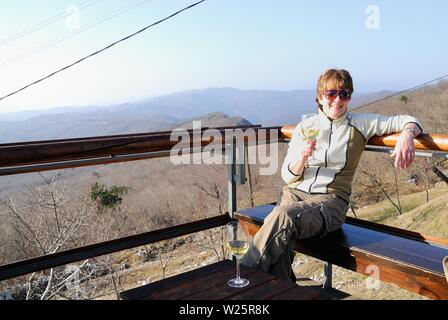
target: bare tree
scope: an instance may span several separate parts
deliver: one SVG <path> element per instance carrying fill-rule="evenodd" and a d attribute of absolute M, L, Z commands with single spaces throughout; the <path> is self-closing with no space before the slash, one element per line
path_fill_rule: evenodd
<path fill-rule="evenodd" d="M 48 178 L 39 173 L 43 183 L 39 186 L 25 186 L 25 196 L 22 205 L 18 205 L 16 200 L 9 196 L 5 204 L 8 209 L 13 228 L 19 236 L 13 243 L 15 247 L 21 249 L 21 254 L 15 258 L 27 258 L 31 256 L 38 256 L 52 254 L 64 249 L 75 247 L 81 242 L 82 231 L 88 223 L 89 218 L 95 210 L 94 206 L 87 196 L 75 204 L 69 197 L 65 186 L 58 186 L 57 176 Z M 79 271 L 87 262 L 87 260 L 71 273 L 64 272 L 64 268 L 53 268 L 40 272 L 31 273 L 26 282 L 27 289 L 24 299 L 50 299 L 63 292 L 69 278 L 75 273 L 79 275 Z M 89 273 L 84 272 L 82 277 L 90 277 Z"/>
<path fill-rule="evenodd" d="M 247 178 L 249 194 L 250 204 L 253 209 L 254 205 L 255 207 L 254 200 L 255 191 L 259 184 L 259 180 L 257 176 L 252 174 L 251 165 L 249 161 L 249 154 L 248 150 L 246 150 L 245 155 L 245 160 L 247 171 Z"/>
<path fill-rule="evenodd" d="M 396 212 L 400 215 L 402 214 L 402 209 L 399 200 L 397 202 L 394 201 L 389 194 L 386 189 L 386 185 L 381 176 L 372 171 L 373 172 L 369 172 L 365 170 L 362 170 L 362 173 L 367 176 L 371 183 L 370 185 L 364 185 L 365 187 L 370 188 L 375 188 L 375 187 L 380 189 L 382 193 L 393 206 Z M 397 192 L 397 198 L 399 199 L 399 196 Z"/>
<path fill-rule="evenodd" d="M 166 271 L 168 267 L 174 256 L 175 248 L 176 250 L 175 243 L 172 241 L 167 241 L 165 245 L 158 248 L 158 255 L 159 261 L 162 271 L 162 279 L 165 279 L 166 275 Z"/>
<path fill-rule="evenodd" d="M 213 200 L 220 214 L 224 214 L 227 202 L 227 197 L 223 195 L 224 191 L 220 187 L 215 181 L 209 183 L 205 186 L 194 182 L 193 186 L 202 191 L 205 195 Z M 223 260 L 225 251 L 224 244 L 224 232 L 223 228 L 218 228 L 217 230 L 213 230 L 215 229 L 205 231 L 208 239 L 208 245 L 204 243 L 200 245 L 207 250 L 212 250 L 215 254 L 218 260 Z"/>
<path fill-rule="evenodd" d="M 419 181 L 423 182 L 424 187 L 426 196 L 426 202 L 429 203 L 429 191 L 431 187 L 437 180 L 437 176 L 436 174 L 437 168 L 431 159 L 426 157 L 422 159 L 417 159 L 414 165 L 416 169 L 417 173 L 417 177 Z"/>
<path fill-rule="evenodd" d="M 399 209 L 399 214 L 403 213 L 402 212 L 402 209 L 401 204 L 399 192 L 397 175 L 394 164 L 394 161 L 390 160 L 389 159 L 389 163 L 391 166 L 394 178 L 394 182 L 395 190 L 397 201 L 397 206 Z"/>
<path fill-rule="evenodd" d="M 434 174 L 440 179 L 446 183 L 448 183 L 448 161 L 445 159 L 435 164 L 433 168 Z"/>

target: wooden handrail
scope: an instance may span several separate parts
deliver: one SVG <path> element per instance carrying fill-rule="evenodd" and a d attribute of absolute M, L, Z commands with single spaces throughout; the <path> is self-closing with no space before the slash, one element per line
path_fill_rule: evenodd
<path fill-rule="evenodd" d="M 104 157 L 108 157 L 111 159 L 103 159 L 102 164 L 122 161 L 112 158 L 119 155 L 128 155 L 152 152 L 168 151 L 177 145 L 179 141 L 171 141 L 171 134 L 175 131 L 166 131 L 164 132 L 154 132 L 122 135 L 95 137 L 27 142 L 0 144 L 0 168 L 5 167 L 23 166 L 34 164 L 42 164 L 61 161 L 70 161 L 84 159 L 90 159 Z M 259 140 L 259 130 L 264 128 L 266 135 L 262 139 L 271 140 L 270 134 L 272 129 L 278 133 L 281 126 L 260 128 L 258 125 L 256 126 L 221 127 L 219 128 L 204 128 L 218 130 L 221 135 L 223 144 L 227 130 L 248 129 L 254 129 L 257 144 Z M 213 138 L 200 136 L 198 141 L 195 135 L 195 131 L 191 130 L 186 130 L 190 137 L 190 147 L 201 146 L 205 146 L 211 143 L 218 143 Z"/>
<path fill-rule="evenodd" d="M 448 134 L 429 134 L 423 133 L 414 139 L 414 144 L 416 149 L 422 150 L 433 151 L 441 151 L 448 152 Z M 396 133 L 394 134 L 379 136 L 375 136 L 370 139 L 367 144 L 370 145 L 390 147 L 395 147 L 397 141 L 400 134 Z M 290 139 L 292 135 L 295 125 L 286 125 L 281 128 L 281 132 L 284 138 Z"/>
<path fill-rule="evenodd" d="M 41 168 L 25 168 L 21 171 L 16 172 L 12 169 L 4 174 L 9 174 L 67 168 L 89 165 L 112 163 L 148 158 L 166 156 L 170 154 L 159 152 L 171 150 L 179 141 L 170 141 L 170 131 L 156 132 L 121 135 L 41 141 L 0 144 L 0 168 L 10 168 L 40 164 Z M 421 134 L 414 140 L 416 148 L 422 150 L 441 151 L 448 152 L 448 134 Z M 279 134 L 279 140 L 290 138 L 295 126 L 291 125 L 260 128 L 259 126 L 239 127 L 216 128 L 224 137 L 226 129 L 245 129 L 250 128 L 254 129 L 258 144 L 258 130 L 262 129 L 266 130 L 266 140 L 271 141 L 270 130 L 276 130 Z M 379 137 L 374 137 L 369 140 L 368 144 L 379 146 L 394 147 L 398 138 L 399 134 L 392 134 Z M 204 146 L 212 142 L 218 142 L 205 137 L 198 144 Z M 117 156 L 145 154 L 143 153 L 155 153 L 142 157 L 137 156 L 126 158 Z M 191 147 L 195 146 L 192 130 L 188 130 L 190 137 Z M 90 162 L 83 163 L 77 160 L 94 159 Z M 45 164 L 61 162 L 57 166 Z M 76 161 L 71 163 L 68 161 Z"/>
<path fill-rule="evenodd" d="M 167 157 L 179 141 L 171 141 L 171 131 L 155 132 L 92 137 L 68 139 L 23 142 L 0 144 L 0 176 L 17 174 L 97 165 L 163 157 Z M 225 133 L 229 130 L 241 129 L 245 134 L 247 129 L 254 129 L 256 144 L 275 140 L 284 141 L 290 138 L 295 126 L 291 125 L 268 127 L 261 127 L 257 125 L 213 128 L 222 134 L 222 140 L 218 141 L 214 138 L 200 136 L 200 141 L 192 130 L 187 130 L 190 137 L 190 148 L 188 152 L 198 152 L 198 146 L 203 147 L 211 143 L 224 144 Z M 422 134 L 414 140 L 417 149 L 444 152 L 448 152 L 448 134 Z M 377 146 L 394 147 L 399 134 L 380 136 L 369 139 L 368 144 Z M 262 128 L 266 134 L 260 140 L 259 132 Z M 271 137 L 272 129 L 276 133 L 275 137 Z M 184 149 L 189 146 L 182 145 L 183 152 L 188 151 Z M 205 130 L 210 128 L 201 128 Z"/>

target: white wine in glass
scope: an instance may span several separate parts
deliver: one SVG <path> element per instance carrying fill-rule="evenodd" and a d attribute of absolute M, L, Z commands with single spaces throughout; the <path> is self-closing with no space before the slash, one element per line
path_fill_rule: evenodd
<path fill-rule="evenodd" d="M 247 252 L 248 248 L 248 243 L 244 241 L 240 240 L 232 240 L 228 242 L 227 243 L 227 248 L 230 253 L 234 256 L 240 258 Z"/>
<path fill-rule="evenodd" d="M 305 128 L 304 130 L 303 128 L 303 133 L 306 139 L 307 140 L 311 141 L 316 140 L 316 139 L 319 134 L 319 130 L 317 129 L 311 129 Z"/>
<path fill-rule="evenodd" d="M 231 253 L 236 259 L 236 277 L 228 281 L 228 286 L 240 288 L 249 285 L 249 280 L 240 277 L 240 260 L 248 250 L 250 243 L 250 237 L 246 230 L 242 227 L 238 221 L 230 221 L 226 226 L 226 247 L 229 253 Z"/>
<path fill-rule="evenodd" d="M 315 141 L 320 132 L 319 128 L 317 126 L 317 114 L 304 114 L 302 115 L 301 128 L 306 141 Z M 313 153 L 309 159 L 310 160 L 316 160 L 314 156 L 314 154 Z"/>

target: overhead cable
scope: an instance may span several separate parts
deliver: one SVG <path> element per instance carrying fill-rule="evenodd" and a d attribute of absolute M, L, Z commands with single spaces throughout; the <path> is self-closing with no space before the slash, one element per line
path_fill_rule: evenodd
<path fill-rule="evenodd" d="M 387 96 L 379 99 L 360 106 L 359 107 L 355 107 L 354 110 L 358 110 L 373 104 L 386 100 L 392 97 L 394 97 L 418 88 L 425 86 L 429 84 L 443 79 L 447 77 L 448 77 L 448 73 L 444 75 L 439 77 L 425 82 L 421 84 L 417 85 L 407 89 Z"/>
<path fill-rule="evenodd" d="M 56 39 L 27 51 L 0 64 L 0 70 L 6 67 L 11 64 L 15 63 L 40 52 L 61 42 L 82 32 L 92 28 L 98 25 L 124 13 L 149 1 L 150 0 L 138 0 L 131 3 L 129 3 L 124 6 L 101 17 L 91 22 L 76 30 L 73 30 L 67 33 Z"/>
<path fill-rule="evenodd" d="M 85 60 L 94 56 L 114 46 L 119 43 L 129 39 L 129 38 L 133 37 L 149 28 L 161 23 L 203 2 L 207 0 L 201 0 L 178 11 L 162 19 L 139 30 L 117 41 L 112 43 L 105 47 L 82 58 L 76 61 L 75 62 L 57 70 L 44 77 L 37 80 L 21 88 L 1 97 L 0 100 L 1 101 L 26 89 L 51 77 L 80 63 Z"/>
<path fill-rule="evenodd" d="M 13 41 L 23 37 L 48 25 L 59 20 L 64 18 L 72 14 L 70 11 L 70 13 L 62 12 L 41 22 L 33 26 L 27 28 L 4 39 L 0 40 L 0 47 L 5 45 Z M 84 9 L 103 0 L 88 0 L 83 2 L 75 6 L 79 9 Z"/>

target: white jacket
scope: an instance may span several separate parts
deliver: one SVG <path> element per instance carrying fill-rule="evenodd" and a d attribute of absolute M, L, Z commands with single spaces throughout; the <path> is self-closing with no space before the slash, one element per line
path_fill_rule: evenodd
<path fill-rule="evenodd" d="M 320 131 L 317 138 L 316 149 L 313 154 L 315 161 L 309 161 L 308 166 L 301 175 L 294 175 L 290 169 L 298 160 L 301 153 L 307 145 L 302 132 L 300 121 L 294 130 L 282 168 L 282 178 L 291 188 L 295 188 L 308 193 L 330 193 L 335 194 L 348 202 L 351 191 L 351 185 L 355 171 L 367 141 L 373 136 L 401 132 L 406 123 L 415 123 L 421 127 L 420 121 L 416 118 L 408 115 L 388 116 L 373 114 L 360 114 L 346 113 L 345 116 L 332 121 L 319 109 L 319 113 L 314 117 L 305 121 L 315 121 L 314 126 L 318 127 Z"/>

